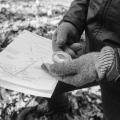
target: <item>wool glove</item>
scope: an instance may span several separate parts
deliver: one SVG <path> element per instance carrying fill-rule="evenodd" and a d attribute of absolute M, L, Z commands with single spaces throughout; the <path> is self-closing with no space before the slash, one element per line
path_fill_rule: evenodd
<path fill-rule="evenodd" d="M 84 51 L 85 43 L 84 45 L 82 41 L 82 44 L 80 40 L 80 35 L 77 29 L 74 25 L 69 22 L 63 22 L 59 24 L 54 34 L 53 33 L 52 44 L 53 50 L 54 52 L 59 51 L 63 51 L 67 53 L 71 56 L 73 57 L 71 58 L 76 58 L 81 55 Z"/>
<path fill-rule="evenodd" d="M 105 46 L 107 47 L 102 48 L 100 52 L 93 52 L 83 55 L 76 59 L 71 60 L 60 63 L 55 62 L 55 63 L 52 64 L 46 63 L 42 65 L 42 68 L 51 75 L 55 77 L 59 80 L 68 84 L 75 85 L 73 86 L 79 87 L 91 82 L 95 81 L 99 81 L 105 77 L 107 71 L 109 71 L 114 60 L 115 53 L 113 48 L 109 46 Z"/>

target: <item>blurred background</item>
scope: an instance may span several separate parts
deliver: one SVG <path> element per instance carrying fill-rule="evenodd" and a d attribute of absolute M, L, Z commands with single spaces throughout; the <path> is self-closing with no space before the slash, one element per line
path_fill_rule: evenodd
<path fill-rule="evenodd" d="M 9 43 L 13 41 L 16 36 L 20 34 L 23 30 L 28 30 L 46 38 L 52 39 L 52 35 L 54 32 L 59 22 L 68 9 L 72 1 L 73 0 L 0 0 L 0 48 L 1 52 Z M 96 87 L 73 91 L 68 93 L 71 103 L 73 107 L 72 110 L 76 120 L 101 120 L 102 116 L 102 109 L 100 93 L 100 89 L 97 85 Z M 16 120 L 16 118 L 23 109 L 37 105 L 44 107 L 45 107 L 46 98 L 36 98 L 35 96 L 27 95 L 13 91 L 2 88 L 0 88 L 0 120 Z M 46 116 L 42 117 L 34 116 L 35 117 L 28 120 L 48 120 L 50 119 Z M 83 38 L 85 38 L 84 35 Z"/>

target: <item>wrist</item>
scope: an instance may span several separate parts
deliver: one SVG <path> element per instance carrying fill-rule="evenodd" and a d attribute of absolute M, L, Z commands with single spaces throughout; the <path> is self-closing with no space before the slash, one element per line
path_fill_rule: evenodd
<path fill-rule="evenodd" d="M 107 46 L 103 48 L 102 49 L 100 52 L 100 54 L 99 52 L 96 58 L 95 65 L 98 75 L 98 76 L 100 80 L 104 78 L 107 72 L 107 70 L 108 72 L 114 60 L 114 57 L 115 53 L 113 48 L 108 46 Z"/>

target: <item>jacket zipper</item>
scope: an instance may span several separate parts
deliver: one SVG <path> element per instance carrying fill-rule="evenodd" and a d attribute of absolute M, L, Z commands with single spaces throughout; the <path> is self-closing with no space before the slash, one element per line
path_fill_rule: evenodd
<path fill-rule="evenodd" d="M 108 9 L 112 1 L 113 0 L 108 0 L 104 8 L 102 18 L 102 24 L 104 27 L 104 19 L 106 15 Z"/>

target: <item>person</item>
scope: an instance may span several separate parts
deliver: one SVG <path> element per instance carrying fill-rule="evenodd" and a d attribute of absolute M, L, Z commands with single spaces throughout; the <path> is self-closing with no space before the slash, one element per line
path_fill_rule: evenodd
<path fill-rule="evenodd" d="M 81 43 L 80 40 L 81 35 L 85 30 L 86 40 L 88 42 L 87 46 L 89 47 L 89 52 L 97 52 L 101 51 L 103 47 L 108 46 L 109 46 L 115 50 L 116 61 L 111 69 L 110 74 L 109 72 L 109 77 L 104 76 L 104 77 L 100 82 L 96 82 L 101 86 L 102 99 L 104 115 L 104 120 L 120 120 L 120 102 L 119 76 L 120 70 L 119 68 L 120 64 L 119 60 L 120 50 L 119 51 L 120 43 L 120 27 L 119 23 L 120 19 L 120 1 L 118 0 L 113 0 L 115 1 L 109 0 L 74 0 L 71 5 L 71 6 L 68 11 L 64 16 L 60 23 L 59 24 L 57 29 L 53 37 L 53 51 L 57 51 L 61 50 L 66 52 L 75 58 L 79 56 L 80 56 L 71 46 L 75 43 Z M 59 93 L 59 97 L 61 101 L 62 97 L 62 95 L 61 97 Z M 87 52 L 83 50 L 83 55 Z M 65 87 L 64 90 L 66 90 L 70 88 Z M 117 67 L 115 67 L 115 64 L 116 64 Z M 54 91 L 57 93 L 57 90 Z M 62 86 L 61 88 L 58 89 L 62 89 Z"/>
<path fill-rule="evenodd" d="M 120 19 L 120 1 L 118 0 L 74 0 L 71 5 L 69 9 L 60 22 L 53 36 L 52 44 L 54 52 L 63 51 L 69 54 L 74 59 L 64 64 L 54 64 L 50 65 L 44 64 L 50 74 L 53 73 L 59 76 L 61 80 L 57 85 L 52 97 L 49 101 L 50 110 L 53 109 L 54 113 L 64 113 L 65 117 L 65 120 L 73 120 L 67 113 L 70 109 L 68 97 L 66 96 L 65 92 L 86 87 L 89 87 L 95 85 L 100 85 L 101 89 L 102 96 L 102 100 L 104 115 L 104 120 L 120 120 L 120 90 L 119 84 L 120 78 L 120 68 L 119 70 L 120 64 L 120 58 L 119 60 L 120 54 L 120 25 L 119 23 Z M 86 42 L 86 46 L 84 46 L 80 39 L 82 34 L 85 30 Z M 87 70 L 88 74 L 85 74 Z M 90 69 L 86 69 L 86 67 L 89 68 Z M 63 118 L 60 120 L 64 120 Z M 61 83 L 64 82 L 65 84 Z"/>

